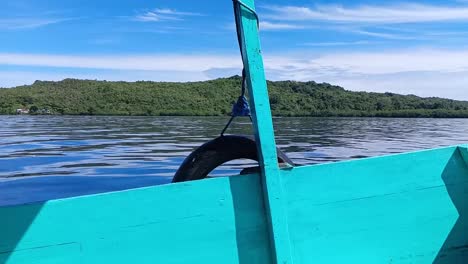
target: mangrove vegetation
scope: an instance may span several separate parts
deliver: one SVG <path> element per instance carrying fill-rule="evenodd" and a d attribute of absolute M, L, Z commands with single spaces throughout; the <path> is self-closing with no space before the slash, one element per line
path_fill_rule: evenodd
<path fill-rule="evenodd" d="M 233 104 L 239 95 L 241 79 L 237 76 L 224 78 L 209 81 L 181 83 L 141 81 L 137 82 L 119 82 L 67 79 L 59 82 L 43 81 L 37 81 L 31 85 L 0 89 L 0 114 L 15 114 L 22 109 L 31 114 L 80 115 L 147 115 L 151 116 L 170 115 L 209 116 L 228 115 Z M 341 87 L 325 83 L 286 81 L 268 82 L 273 114 L 277 116 L 294 116 L 395 117 L 468 117 L 468 102 L 437 98 L 423 98 L 412 95 L 401 95 L 390 93 L 376 93 L 347 91 Z"/>

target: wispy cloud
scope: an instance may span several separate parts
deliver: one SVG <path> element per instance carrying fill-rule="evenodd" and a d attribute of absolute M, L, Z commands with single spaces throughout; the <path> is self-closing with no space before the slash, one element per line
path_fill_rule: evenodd
<path fill-rule="evenodd" d="M 350 42 L 344 41 L 340 41 L 342 42 L 313 42 L 301 44 L 304 46 L 308 46 L 327 47 L 348 46 L 361 45 L 368 45 L 377 44 L 380 42 L 372 41 L 348 41 Z"/>
<path fill-rule="evenodd" d="M 62 55 L 38 54 L 22 54 L 0 53 L 0 65 L 38 66 L 47 67 L 72 68 L 102 69 L 125 70 L 144 70 L 153 71 L 164 70 L 187 71 L 202 71 L 207 70 L 218 65 L 229 68 L 241 66 L 241 59 L 237 56 L 220 56 L 198 55 L 174 55 L 170 54 L 154 55 L 132 55 L 110 56 L 84 56 Z"/>
<path fill-rule="evenodd" d="M 12 30 L 29 29 L 33 29 L 59 23 L 66 21 L 71 19 L 56 19 L 34 18 L 3 18 L 5 19 L 0 19 L 0 30 Z"/>
<path fill-rule="evenodd" d="M 405 35 L 392 33 L 378 32 L 371 31 L 360 29 L 356 29 L 348 28 L 344 31 L 351 33 L 368 36 L 378 38 L 393 40 L 408 40 L 419 39 L 422 37 L 420 36 L 413 35 L 411 36 Z"/>
<path fill-rule="evenodd" d="M 267 21 L 260 21 L 259 27 L 261 32 L 262 31 L 280 31 L 299 30 L 306 29 L 306 27 L 302 25 L 299 25 L 291 23 L 282 23 Z M 235 31 L 236 25 L 235 27 L 235 23 L 228 23 L 221 27 L 224 29 L 232 31 Z M 311 28 L 313 27 L 309 27 L 307 28 Z"/>
<path fill-rule="evenodd" d="M 322 21 L 340 23 L 361 23 L 384 24 L 412 23 L 435 22 L 468 21 L 468 7 L 464 5 L 456 6 L 442 6 L 405 3 L 407 4 L 381 5 L 383 6 L 373 5 L 366 5 L 351 7 L 347 7 L 336 5 L 323 5 L 314 7 L 288 6 L 267 6 L 263 8 L 270 12 L 265 16 L 271 19 L 285 21 Z"/>
<path fill-rule="evenodd" d="M 307 77 L 311 79 L 318 74 L 331 74 L 335 72 L 353 74 L 384 74 L 402 72 L 425 71 L 453 72 L 462 71 L 468 71 L 468 50 L 455 51 L 431 49 L 417 49 L 411 50 L 372 52 L 339 52 L 325 53 L 318 56 L 302 52 L 297 54 L 281 55 L 266 55 L 265 64 L 267 69 L 281 71 L 294 79 L 304 80 L 293 73 L 307 71 L 311 74 Z M 157 71 L 161 70 L 184 71 L 204 71 L 216 68 L 224 68 L 229 69 L 241 67 L 241 60 L 235 55 L 192 55 L 174 54 L 102 56 L 88 56 L 37 54 L 22 54 L 0 53 L 0 65 L 38 66 L 45 67 L 74 68 L 101 69 L 126 70 L 140 70 Z"/>
<path fill-rule="evenodd" d="M 148 81 L 172 81 L 176 82 L 191 81 L 196 81 L 209 80 L 208 76 L 202 72 L 167 71 L 142 71 L 120 70 L 87 71 L 71 70 L 67 72 L 59 72 L 48 69 L 32 70 L 27 69 L 25 70 L 18 70 L 12 71 L 6 70 L 0 70 L 0 87 L 12 87 L 34 83 L 34 81 L 39 80 L 58 81 L 69 78 L 97 80 L 118 81 L 139 81 L 143 80 Z"/>
<path fill-rule="evenodd" d="M 278 23 L 265 21 L 261 21 L 260 24 L 260 29 L 263 30 L 271 31 L 280 30 L 289 30 L 300 29 L 304 29 L 304 26 L 294 24 L 286 23 Z"/>
<path fill-rule="evenodd" d="M 305 81 L 309 80 L 324 81 L 340 85 L 352 90 L 385 91 L 400 93 L 412 93 L 423 96 L 439 96 L 468 100 L 466 89 L 468 85 L 468 50 L 418 49 L 371 52 L 326 52 L 321 54 L 302 52 L 294 54 L 265 54 L 265 65 L 268 78 L 272 80 L 294 80 Z M 16 54 L 0 53 L 0 65 L 14 65 L 29 69 L 35 69 L 36 74 L 30 75 L 37 79 L 51 79 L 45 72 L 40 78 L 39 69 L 49 73 L 56 72 L 61 72 L 60 77 L 72 77 L 96 79 L 129 80 L 169 80 L 173 81 L 202 80 L 214 77 L 220 77 L 239 73 L 241 68 L 241 59 L 236 55 L 223 54 L 213 55 L 154 54 L 143 55 L 101 56 L 69 56 L 45 54 Z M 15 78 L 9 76 L 9 83 L 23 83 L 26 75 L 17 74 Z M 346 43 L 326 43 L 323 45 L 341 45 Z M 88 72 L 82 76 L 75 74 L 82 71 Z M 6 81 L 0 78 L 0 86 Z M 49 69 L 51 67 L 59 68 L 60 70 Z M 69 75 L 62 73 L 70 71 Z M 8 76 L 8 72 L 3 75 Z"/>
<path fill-rule="evenodd" d="M 172 21 L 180 21 L 185 19 L 185 17 L 190 16 L 201 16 L 201 14 L 199 13 L 186 12 L 182 12 L 172 9 L 153 9 L 155 10 L 145 12 L 137 15 L 134 18 L 134 20 L 142 22 L 149 22 Z"/>

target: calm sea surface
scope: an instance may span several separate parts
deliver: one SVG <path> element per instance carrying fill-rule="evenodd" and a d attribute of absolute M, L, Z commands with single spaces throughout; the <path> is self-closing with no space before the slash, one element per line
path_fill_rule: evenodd
<path fill-rule="evenodd" d="M 228 118 L 172 117 L 106 117 L 0 116 L 0 205 L 7 205 L 116 190 L 168 183 L 180 164 L 188 154 L 201 144 L 218 136 Z M 459 144 L 468 143 L 468 119 L 390 119 L 368 118 L 275 118 L 275 125 L 278 146 L 297 164 L 313 164 L 351 159 Z M 217 176 L 238 174 L 239 170 L 254 163 L 247 161 L 238 161 L 227 164 L 213 173 Z M 229 132 L 237 134 L 251 134 L 251 126 L 247 119 L 240 119 Z"/>

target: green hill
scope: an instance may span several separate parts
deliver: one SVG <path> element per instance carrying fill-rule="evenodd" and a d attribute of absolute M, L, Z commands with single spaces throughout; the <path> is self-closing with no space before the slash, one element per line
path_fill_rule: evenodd
<path fill-rule="evenodd" d="M 52 114 L 79 115 L 228 115 L 232 104 L 239 95 L 241 79 L 237 76 L 233 77 L 201 82 L 178 83 L 160 82 L 115 82 L 67 79 L 59 82 L 37 81 L 32 85 L 4 89 L 0 89 L 0 114 L 15 114 L 18 108 L 27 108 L 33 111 L 40 109 L 49 109 Z M 468 102 L 437 98 L 423 98 L 412 95 L 407 96 L 389 93 L 375 93 L 347 91 L 340 87 L 324 83 L 284 81 L 278 82 L 269 82 L 270 100 L 274 115 L 281 116 L 368 116 L 391 117 L 468 117 Z"/>

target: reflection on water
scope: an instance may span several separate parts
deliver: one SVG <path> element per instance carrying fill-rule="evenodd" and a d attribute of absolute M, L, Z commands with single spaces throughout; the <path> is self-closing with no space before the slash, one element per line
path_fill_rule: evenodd
<path fill-rule="evenodd" d="M 80 184 L 75 181 L 80 178 L 88 185 L 96 186 L 109 185 L 113 186 L 101 190 L 130 188 L 168 182 L 184 158 L 196 147 L 218 135 L 227 120 L 225 117 L 104 117 L 0 116 L 0 193 L 11 192 L 16 188 L 36 182 L 35 187 L 39 192 L 48 186 L 56 186 L 63 181 L 69 186 L 73 183 L 75 194 L 88 193 L 80 190 Z M 468 119 L 391 119 L 369 118 L 275 118 L 275 125 L 278 145 L 298 164 L 312 164 L 387 154 L 464 143 L 468 143 Z M 253 165 L 248 161 L 237 161 L 226 165 L 216 171 L 216 175 L 235 175 L 243 167 Z M 245 119 L 237 123 L 230 132 L 237 134 L 252 134 L 249 120 Z M 123 182 L 120 188 L 115 187 L 115 182 Z M 91 193 L 100 192 L 94 189 Z"/>

